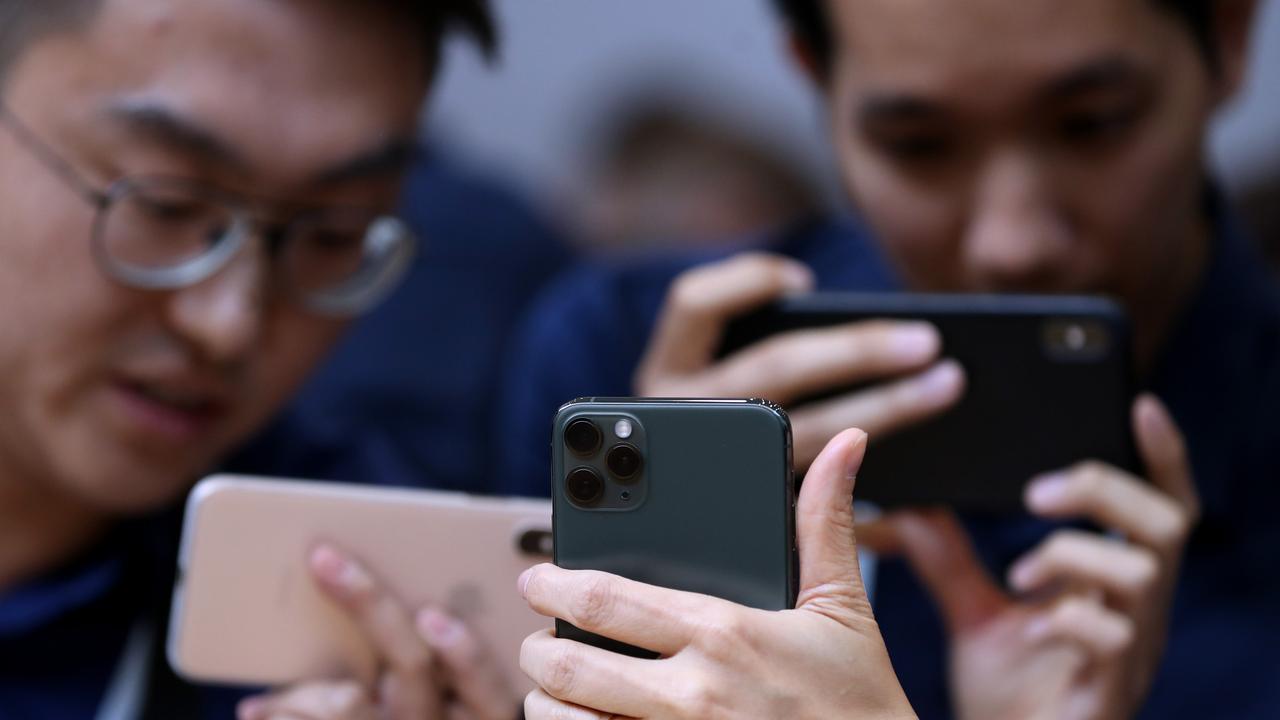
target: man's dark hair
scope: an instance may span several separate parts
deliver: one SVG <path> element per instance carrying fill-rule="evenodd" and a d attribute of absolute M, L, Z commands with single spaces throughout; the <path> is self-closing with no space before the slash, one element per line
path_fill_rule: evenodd
<path fill-rule="evenodd" d="M 774 4 L 789 23 L 796 35 L 812 53 L 820 71 L 825 73 L 833 60 L 835 48 L 826 10 L 826 0 L 774 0 Z M 1160 6 L 1180 19 L 1191 31 L 1197 44 L 1211 65 L 1216 65 L 1216 50 L 1213 46 L 1212 35 L 1212 22 L 1213 0 L 1155 0 Z"/>
<path fill-rule="evenodd" d="M 79 24 L 91 21 L 102 0 L 0 0 L 0 81 L 4 77 L 12 61 L 34 40 L 47 33 L 76 28 Z M 430 56 L 435 59 L 446 34 L 456 28 L 471 36 L 479 45 L 486 55 L 491 55 L 496 51 L 497 33 L 487 0 L 379 0 L 420 23 Z M 366 4 L 372 0 L 350 0 Z"/>

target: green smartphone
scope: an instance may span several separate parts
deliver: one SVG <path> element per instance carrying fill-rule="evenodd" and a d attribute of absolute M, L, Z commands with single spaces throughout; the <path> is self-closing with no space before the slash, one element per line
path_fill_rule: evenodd
<path fill-rule="evenodd" d="M 553 527 L 555 563 L 563 568 L 600 570 L 649 584 L 710 595 L 760 609 L 781 610 L 794 607 L 798 581 L 794 520 L 795 496 L 792 471 L 790 422 L 782 409 L 763 400 L 589 399 L 568 402 L 556 415 L 553 437 Z M 583 631 L 557 619 L 556 634 L 636 657 L 655 657 L 654 653 Z"/>

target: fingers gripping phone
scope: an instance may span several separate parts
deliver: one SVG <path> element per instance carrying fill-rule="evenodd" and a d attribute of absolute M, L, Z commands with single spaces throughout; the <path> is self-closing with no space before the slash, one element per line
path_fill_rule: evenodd
<path fill-rule="evenodd" d="M 1036 475 L 1086 460 L 1100 460 L 1124 469 L 1137 469 L 1136 453 L 1128 415 L 1134 395 L 1127 318 L 1118 306 L 1101 298 L 1057 296 L 874 294 L 830 294 L 792 297 L 732 322 L 726 331 L 720 354 L 726 356 L 779 333 L 879 319 L 925 321 L 935 325 L 943 339 L 942 356 L 956 359 L 966 371 L 966 390 L 958 404 L 939 416 L 871 440 L 873 444 L 859 475 L 857 498 L 885 505 L 943 505 L 971 511 L 1018 512 L 1023 506 L 1023 488 Z M 861 389 L 867 386 L 839 388 L 795 403 L 799 407 Z"/>
<path fill-rule="evenodd" d="M 772 610 L 792 608 L 796 598 L 797 577 L 790 423 L 780 408 L 760 400 L 582 399 L 563 406 L 555 418 L 553 440 L 553 494 L 555 562 L 563 568 L 601 570 L 649 584 L 717 596 L 743 605 Z M 556 634 L 634 656 L 654 657 L 653 653 L 588 633 L 558 619 Z"/>
<path fill-rule="evenodd" d="M 518 650 L 524 638 L 548 625 L 530 610 L 514 589 L 520 572 L 550 555 L 550 508 L 547 501 L 474 497 L 456 493 L 217 475 L 198 484 L 188 499 L 168 641 L 169 662 L 181 675 L 197 681 L 269 686 L 343 676 L 369 680 L 375 673 L 379 658 L 354 623 L 318 589 L 308 571 L 308 555 L 318 542 L 331 542 L 359 559 L 377 575 L 411 614 L 429 602 L 464 621 L 517 689 L 531 687 L 518 666 Z"/>

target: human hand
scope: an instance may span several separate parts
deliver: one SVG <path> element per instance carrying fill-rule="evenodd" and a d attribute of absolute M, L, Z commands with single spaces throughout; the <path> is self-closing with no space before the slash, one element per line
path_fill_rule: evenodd
<path fill-rule="evenodd" d="M 1011 566 L 1008 581 L 1014 596 L 997 587 L 976 558 L 967 535 L 953 516 L 946 512 L 904 513 L 888 520 L 903 552 L 940 607 L 950 635 L 950 679 L 958 717 L 997 720 L 1004 718 L 1100 719 L 1133 717 L 1145 697 L 1164 651 L 1170 609 L 1183 549 L 1198 515 L 1198 504 L 1182 437 L 1159 401 L 1147 395 L 1136 402 L 1132 416 L 1139 450 L 1150 475 L 1149 484 L 1109 466 L 1090 462 L 1036 480 L 1027 490 L 1027 503 L 1032 513 L 1047 518 L 1084 518 L 1110 531 L 1108 536 L 1076 530 L 1059 530 Z"/>
<path fill-rule="evenodd" d="M 891 666 L 861 580 L 853 531 L 852 490 L 866 444 L 866 434 L 852 429 L 835 438 L 813 464 L 801 491 L 796 512 L 801 574 L 797 609 L 777 612 L 752 609 L 712 597 L 651 586 L 598 572 L 565 570 L 540 564 L 521 576 L 521 591 L 535 612 L 571 622 L 580 628 L 660 653 L 660 660 L 630 658 L 543 632 L 528 637 L 521 650 L 521 667 L 540 687 L 525 699 L 527 719 L 632 717 L 637 718 L 895 718 L 914 717 Z"/>
<path fill-rule="evenodd" d="M 954 404 L 963 393 L 964 373 L 955 361 L 939 361 L 941 338 L 933 326 L 915 322 L 869 321 L 838 327 L 789 332 L 772 337 L 721 360 L 715 357 L 728 321 L 787 294 L 813 290 L 813 276 L 807 268 L 789 259 L 760 253 L 749 253 L 683 273 L 673 284 L 634 383 L 636 395 L 656 397 L 762 397 L 784 406 L 809 396 L 863 382 L 894 377 L 880 385 L 809 404 L 791 411 L 796 469 L 806 469 L 827 441 L 845 427 L 860 427 L 876 437 L 937 414 Z"/>
<path fill-rule="evenodd" d="M 518 715 L 519 699 L 496 664 L 464 623 L 435 608 L 424 608 L 415 615 L 363 564 L 332 546 L 322 545 L 312 553 L 309 566 L 319 587 L 357 623 L 380 657 L 382 672 L 373 687 L 354 680 L 321 680 L 300 683 L 277 692 L 245 700 L 238 709 L 238 720 L 510 720 Z"/>

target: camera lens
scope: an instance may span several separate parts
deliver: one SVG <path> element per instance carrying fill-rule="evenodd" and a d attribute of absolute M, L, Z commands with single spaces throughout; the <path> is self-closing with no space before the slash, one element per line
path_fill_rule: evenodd
<path fill-rule="evenodd" d="M 643 464 L 643 459 L 638 449 L 630 444 L 623 443 L 615 446 L 608 453 L 606 463 L 611 474 L 620 480 L 628 480 L 634 478 L 639 472 Z"/>
<path fill-rule="evenodd" d="M 578 419 L 570 423 L 565 431 L 564 436 L 567 446 L 576 454 L 582 456 L 589 456 L 599 448 L 602 438 L 602 434 L 599 428 L 593 421 L 586 419 Z"/>
<path fill-rule="evenodd" d="M 566 491 L 572 501 L 576 504 L 584 506 L 592 505 L 599 501 L 603 494 L 604 488 L 604 481 L 595 470 L 585 467 L 581 467 L 570 472 L 566 479 L 565 485 Z"/>

